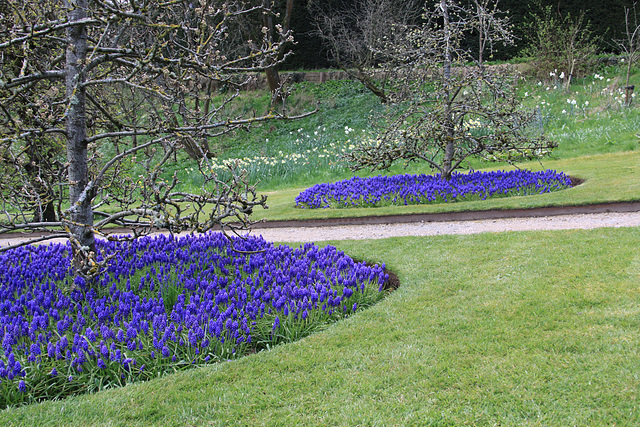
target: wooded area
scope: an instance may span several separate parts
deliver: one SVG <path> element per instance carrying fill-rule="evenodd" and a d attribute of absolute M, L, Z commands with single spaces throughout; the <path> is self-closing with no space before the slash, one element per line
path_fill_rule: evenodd
<path fill-rule="evenodd" d="M 500 0 L 498 6 L 501 10 L 509 12 L 509 17 L 514 25 L 513 32 L 517 39 L 515 46 L 500 46 L 496 51 L 493 59 L 500 60 L 510 59 L 520 54 L 526 43 L 528 35 L 526 24 L 532 20 L 532 14 L 541 14 L 544 9 L 549 6 L 562 17 L 566 16 L 577 17 L 584 11 L 584 20 L 589 23 L 594 35 L 603 37 L 598 47 L 605 52 L 617 52 L 616 47 L 611 43 L 611 39 L 619 39 L 623 37 L 625 22 L 624 8 L 633 6 L 632 0 L 611 0 L 605 3 L 597 0 L 540 0 L 534 1 Z M 292 48 L 293 53 L 280 68 L 289 70 L 300 69 L 328 68 L 334 65 L 329 59 L 329 48 L 314 32 L 310 23 L 313 22 L 314 16 L 307 0 L 295 0 L 291 20 L 291 29 L 295 35 L 296 43 Z M 336 10 L 354 10 L 359 2 L 342 0 L 322 0 L 324 7 Z M 284 10 L 285 0 L 276 1 L 279 9 Z M 473 4 L 472 0 L 460 1 L 464 7 Z M 417 2 L 418 14 L 425 2 Z M 476 45 L 477 41 L 469 38 L 468 44 Z"/>

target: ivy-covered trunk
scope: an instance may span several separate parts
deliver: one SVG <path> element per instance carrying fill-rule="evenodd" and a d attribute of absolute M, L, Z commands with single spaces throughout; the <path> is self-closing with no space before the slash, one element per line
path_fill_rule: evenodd
<path fill-rule="evenodd" d="M 90 251 L 95 252 L 95 244 L 93 228 L 93 214 L 91 206 L 92 199 L 91 194 L 87 194 L 87 187 L 89 175 L 87 149 L 86 126 L 86 90 L 84 85 L 86 78 L 84 70 L 87 53 L 87 34 L 86 25 L 77 23 L 87 19 L 87 0 L 77 0 L 73 2 L 64 1 L 67 8 L 70 25 L 67 31 L 67 41 L 65 79 L 68 108 L 66 119 L 67 152 L 70 206 L 68 220 L 68 230 L 73 244 L 74 254 L 74 267 L 78 274 L 83 266 L 83 254 Z"/>

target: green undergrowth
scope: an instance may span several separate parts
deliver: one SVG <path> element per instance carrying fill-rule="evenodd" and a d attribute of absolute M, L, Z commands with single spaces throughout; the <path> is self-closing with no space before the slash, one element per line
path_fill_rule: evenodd
<path fill-rule="evenodd" d="M 576 231 L 518 232 L 359 241 L 330 242 L 355 257 L 384 262 L 400 276 L 401 288 L 380 303 L 305 339 L 240 359 L 110 391 L 0 412 L 1 425 L 253 425 L 286 426 L 309 425 L 634 425 L 640 422 L 638 406 L 640 321 L 640 254 L 640 228 Z"/>

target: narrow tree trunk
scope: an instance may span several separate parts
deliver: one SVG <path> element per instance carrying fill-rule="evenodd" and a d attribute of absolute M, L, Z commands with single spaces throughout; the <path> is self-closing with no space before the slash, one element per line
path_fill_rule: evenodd
<path fill-rule="evenodd" d="M 476 15 L 477 13 L 479 31 L 478 32 L 479 40 L 478 61 L 478 65 L 481 70 L 483 69 L 483 54 L 485 47 L 486 40 L 484 38 L 485 22 L 485 18 L 482 12 L 482 9 L 477 1 L 476 4 Z"/>
<path fill-rule="evenodd" d="M 444 152 L 443 164 L 441 174 L 442 178 L 446 180 L 450 180 L 452 172 L 453 157 L 455 153 L 454 140 L 454 134 L 451 104 L 453 100 L 450 93 L 451 85 L 451 67 L 452 63 L 451 46 L 450 20 L 448 10 L 447 0 L 440 0 L 440 6 L 444 22 L 445 49 L 444 58 L 443 77 L 447 101 L 445 114 L 446 118 L 446 137 L 447 139 Z"/>
<path fill-rule="evenodd" d="M 453 161 L 455 153 L 454 138 L 454 131 L 452 123 L 447 123 L 446 128 L 447 135 L 447 139 L 444 152 L 442 165 L 441 174 L 442 179 L 446 180 L 450 180 L 453 172 Z"/>
<path fill-rule="evenodd" d="M 37 195 L 34 201 L 35 204 L 33 222 L 53 222 L 57 221 L 54 200 L 54 195 L 50 187 L 53 177 L 47 175 L 47 157 L 55 156 L 54 150 L 47 145 L 50 143 L 43 139 L 33 138 L 26 141 L 26 152 L 29 162 L 24 165 L 24 169 L 34 190 Z"/>
<path fill-rule="evenodd" d="M 285 99 L 285 95 L 282 89 L 282 83 L 279 74 L 277 65 L 265 69 L 265 74 L 269 88 L 272 94 L 272 104 L 279 104 L 283 103 Z M 293 6 L 293 0 L 287 0 L 285 6 L 285 15 L 282 22 L 282 31 L 285 32 L 289 31 L 291 17 Z M 272 38 L 274 35 L 274 25 L 272 15 L 264 13 L 263 16 L 263 26 L 266 27 Z M 282 59 L 284 55 L 284 51 L 280 50 L 277 57 L 278 61 Z M 267 7 L 267 3 L 265 0 L 265 8 Z"/>
<path fill-rule="evenodd" d="M 70 206 L 70 230 L 73 238 L 79 247 L 74 246 L 74 267 L 77 273 L 82 266 L 83 254 L 80 250 L 95 252 L 95 243 L 93 229 L 93 213 L 91 207 L 92 195 L 87 193 L 87 188 L 89 173 L 88 168 L 86 130 L 86 93 L 84 85 L 85 79 L 84 68 L 87 52 L 87 33 L 85 25 L 73 25 L 67 31 L 68 43 L 66 53 L 66 92 L 69 104 L 66 121 L 68 171 Z M 76 0 L 72 3 L 65 1 L 65 5 L 68 9 L 68 17 L 70 22 L 84 20 L 87 16 L 87 0 Z"/>
<path fill-rule="evenodd" d="M 272 95 L 272 104 L 281 104 L 284 100 L 284 95 L 282 89 L 282 85 L 277 67 L 273 66 L 265 70 L 265 73 L 269 89 Z"/>

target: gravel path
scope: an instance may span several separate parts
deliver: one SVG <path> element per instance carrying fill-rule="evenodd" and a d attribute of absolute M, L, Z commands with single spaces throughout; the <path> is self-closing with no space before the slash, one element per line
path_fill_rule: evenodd
<path fill-rule="evenodd" d="M 439 221 L 400 223 L 354 225 L 290 227 L 272 228 L 257 228 L 252 231 L 252 235 L 262 235 L 267 241 L 280 242 L 297 242 L 301 241 L 312 242 L 335 240 L 379 239 L 397 236 L 423 236 L 453 234 L 472 234 L 490 232 L 537 230 L 590 229 L 604 227 L 640 227 L 640 211 L 633 212 L 612 212 L 531 217 L 452 221 Z M 0 238 L 0 247 L 28 240 L 28 236 L 22 237 Z M 58 239 L 45 242 L 62 241 Z"/>
<path fill-rule="evenodd" d="M 453 234 L 473 234 L 487 232 L 494 232 L 536 230 L 590 229 L 604 227 L 640 227 L 640 212 L 609 212 L 604 213 L 546 216 L 542 217 L 491 219 L 481 220 L 383 224 L 309 227 L 275 228 L 255 229 L 251 234 L 262 235 L 266 240 L 275 242 L 292 241 L 304 241 L 315 242 L 328 240 L 369 239 L 378 239 L 397 236 L 423 236 Z"/>

